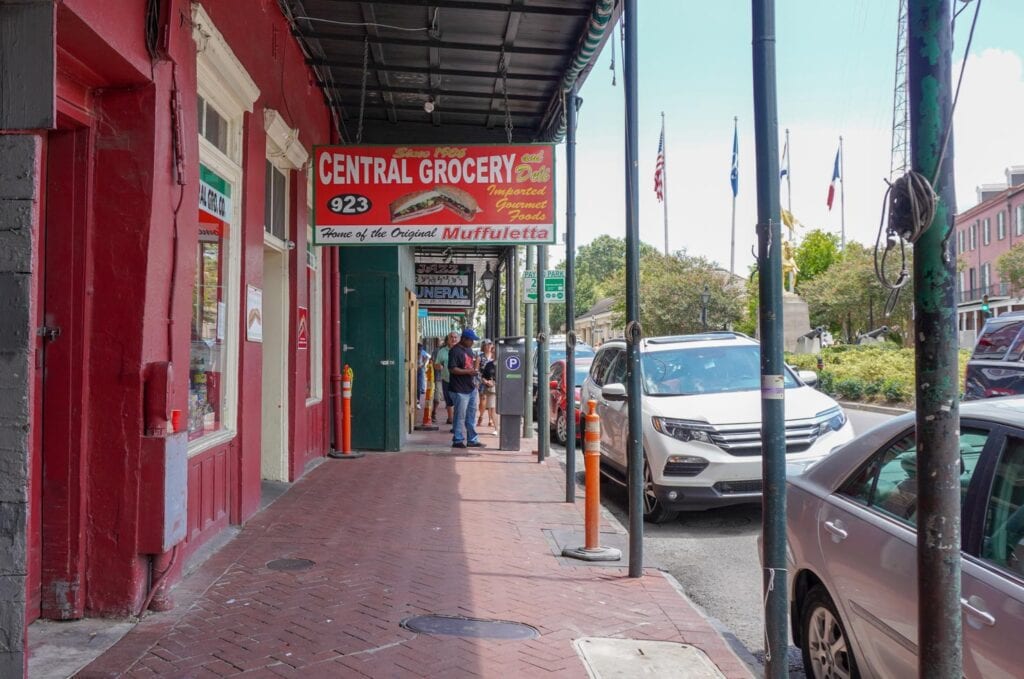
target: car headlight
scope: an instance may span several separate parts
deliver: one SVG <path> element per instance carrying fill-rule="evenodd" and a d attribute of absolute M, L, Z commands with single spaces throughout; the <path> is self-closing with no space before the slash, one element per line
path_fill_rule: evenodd
<path fill-rule="evenodd" d="M 699 422 L 660 417 L 653 417 L 652 422 L 656 431 L 684 442 L 695 441 L 715 445 L 711 438 L 712 429 L 709 425 Z"/>
<path fill-rule="evenodd" d="M 847 417 L 845 413 L 842 409 L 837 407 L 819 414 L 819 418 L 827 418 L 819 424 L 819 436 L 827 433 L 831 431 L 838 431 L 847 423 Z"/>

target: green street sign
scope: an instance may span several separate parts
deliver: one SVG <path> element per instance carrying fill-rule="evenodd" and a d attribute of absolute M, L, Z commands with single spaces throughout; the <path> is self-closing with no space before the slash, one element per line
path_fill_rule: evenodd
<path fill-rule="evenodd" d="M 565 302 L 565 272 L 558 270 L 549 270 L 545 272 L 544 289 L 544 300 L 549 303 Z M 537 271 L 524 271 L 525 296 L 524 301 L 529 304 L 537 303 Z"/>

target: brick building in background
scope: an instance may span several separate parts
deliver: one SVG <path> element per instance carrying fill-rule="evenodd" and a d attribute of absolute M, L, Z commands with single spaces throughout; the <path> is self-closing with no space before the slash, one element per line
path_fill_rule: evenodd
<path fill-rule="evenodd" d="M 310 248 L 307 160 L 314 144 L 332 142 L 332 114 L 276 0 L 28 0 L 0 6 L 0 190 L 0 297 L 5 318 L 0 334 L 0 525 L 0 677 L 21 675 L 26 624 L 39 617 L 58 619 L 137 614 L 164 573 L 172 583 L 198 547 L 251 516 L 261 505 L 261 480 L 292 481 L 329 448 L 327 316 L 339 253 Z M 179 413 L 177 430 L 168 422 L 172 410 Z"/>
<path fill-rule="evenodd" d="M 977 190 L 979 203 L 957 215 L 955 222 L 956 250 L 958 254 L 958 327 L 961 347 L 971 348 L 984 321 L 982 305 L 986 296 L 993 315 L 1024 308 L 1024 303 L 1019 297 L 1022 291 L 1011 290 L 1008 282 L 1001 279 L 997 270 L 997 258 L 1016 244 L 1024 242 L 1024 165 L 1005 169 L 1006 183 L 980 185 Z"/>

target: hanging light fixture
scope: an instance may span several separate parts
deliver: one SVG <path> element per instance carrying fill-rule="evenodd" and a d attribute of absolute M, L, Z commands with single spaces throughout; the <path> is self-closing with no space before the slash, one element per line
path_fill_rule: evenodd
<path fill-rule="evenodd" d="M 494 283 L 495 276 L 491 271 L 489 261 L 486 264 L 486 270 L 481 276 L 481 281 L 486 293 L 490 293 Z"/>

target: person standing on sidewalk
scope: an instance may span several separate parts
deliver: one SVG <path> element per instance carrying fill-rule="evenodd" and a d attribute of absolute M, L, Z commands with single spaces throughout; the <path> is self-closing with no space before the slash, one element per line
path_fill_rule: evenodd
<path fill-rule="evenodd" d="M 472 346 L 479 338 L 471 328 L 467 328 L 462 331 L 459 343 L 448 351 L 449 390 L 455 402 L 452 448 L 485 447 L 479 440 L 475 427 L 479 394 L 475 379 L 478 374 Z"/>
<path fill-rule="evenodd" d="M 446 406 L 447 424 L 453 425 L 453 412 L 454 402 L 450 393 L 449 351 L 459 342 L 459 333 L 453 331 L 447 335 L 443 345 L 439 347 L 434 357 L 435 367 L 435 374 L 441 385 L 441 389 L 435 393 L 435 398 L 438 398 L 438 393 L 442 396 Z"/>

